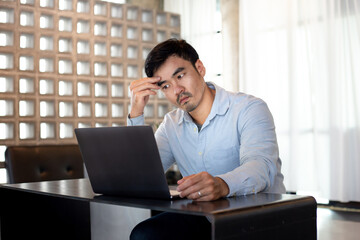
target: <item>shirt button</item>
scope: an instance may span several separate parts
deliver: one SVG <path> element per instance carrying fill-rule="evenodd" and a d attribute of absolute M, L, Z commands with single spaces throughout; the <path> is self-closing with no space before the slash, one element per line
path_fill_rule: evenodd
<path fill-rule="evenodd" d="M 198 131 L 197 130 L 195 126 L 194 128 L 194 132 Z"/>
<path fill-rule="evenodd" d="M 197 153 L 200 155 L 202 155 L 202 152 Z"/>

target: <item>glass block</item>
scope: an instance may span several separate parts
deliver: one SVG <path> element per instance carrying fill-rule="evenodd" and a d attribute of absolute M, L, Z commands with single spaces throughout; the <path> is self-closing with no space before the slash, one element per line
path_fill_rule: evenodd
<path fill-rule="evenodd" d="M 7 76 L 0 76 L 0 93 L 2 93 L 13 92 L 14 90 L 14 81 L 13 77 Z"/>
<path fill-rule="evenodd" d="M 128 46 L 127 51 L 127 57 L 130 59 L 137 59 L 138 57 L 138 48 L 135 46 Z"/>
<path fill-rule="evenodd" d="M 20 78 L 19 81 L 19 92 L 22 93 L 34 93 L 34 79 L 32 78 Z"/>
<path fill-rule="evenodd" d="M 47 123 L 43 122 L 41 123 L 40 124 L 40 138 L 43 139 L 54 139 L 55 137 L 55 131 L 56 133 L 55 127 L 55 123 Z"/>
<path fill-rule="evenodd" d="M 59 38 L 59 44 L 58 49 L 59 47 L 59 52 L 72 52 L 72 39 L 70 38 Z"/>
<path fill-rule="evenodd" d="M 97 128 L 102 127 L 107 127 L 108 126 L 107 123 L 95 123 L 95 127 Z"/>
<path fill-rule="evenodd" d="M 59 116 L 62 117 L 73 117 L 73 102 L 59 102 Z"/>
<path fill-rule="evenodd" d="M 168 111 L 168 106 L 164 104 L 159 104 L 158 107 L 158 116 L 159 118 L 163 118 Z"/>
<path fill-rule="evenodd" d="M 176 33 L 171 33 L 171 36 L 169 37 L 177 39 L 181 39 L 180 36 L 180 34 Z"/>
<path fill-rule="evenodd" d="M 14 62 L 13 55 L 14 54 L 8 53 L 4 53 L 0 52 L 0 69 L 12 69 L 13 67 Z"/>
<path fill-rule="evenodd" d="M 152 23 L 153 19 L 153 16 L 152 11 L 144 10 L 142 12 L 142 22 L 147 23 Z"/>
<path fill-rule="evenodd" d="M 78 123 L 78 128 L 91 128 L 91 123 L 80 123 L 82 122 Z"/>
<path fill-rule="evenodd" d="M 90 83 L 88 82 L 78 82 L 77 85 L 77 95 L 80 96 L 90 96 L 91 94 Z"/>
<path fill-rule="evenodd" d="M 107 29 L 106 22 L 96 22 L 94 26 L 94 35 L 99 36 L 106 36 L 107 34 Z"/>
<path fill-rule="evenodd" d="M 127 32 L 127 37 L 128 39 L 132 39 L 134 40 L 138 38 L 137 28 L 135 27 L 128 27 Z"/>
<path fill-rule="evenodd" d="M 95 117 L 106 117 L 108 116 L 108 112 L 107 105 L 106 103 L 95 103 Z"/>
<path fill-rule="evenodd" d="M 13 46 L 14 39 L 13 38 L 13 32 L 10 31 L 0 30 L 0 45 L 1 47 L 6 46 Z"/>
<path fill-rule="evenodd" d="M 157 42 L 162 42 L 166 40 L 166 32 L 164 31 L 158 31 L 157 34 Z"/>
<path fill-rule="evenodd" d="M 95 42 L 94 47 L 94 54 L 97 55 L 101 56 L 105 56 L 107 55 L 106 52 L 107 51 L 106 44 L 105 42 Z"/>
<path fill-rule="evenodd" d="M 120 44 L 112 44 L 110 49 L 111 55 L 111 57 L 122 57 L 122 45 Z"/>
<path fill-rule="evenodd" d="M 127 70 L 127 77 L 130 78 L 138 78 L 138 67 L 135 65 L 128 65 Z"/>
<path fill-rule="evenodd" d="M 34 139 L 35 137 L 35 125 L 36 124 L 32 123 L 21 122 L 19 125 L 19 135 L 20 139 Z"/>
<path fill-rule="evenodd" d="M 71 11 L 72 9 L 72 0 L 59 0 L 59 10 L 66 10 Z"/>
<path fill-rule="evenodd" d="M 89 33 L 90 31 L 90 26 L 89 21 L 85 20 L 78 20 L 77 25 L 77 33 Z"/>
<path fill-rule="evenodd" d="M 154 106 L 151 104 L 147 104 L 144 109 L 144 117 L 153 118 L 154 116 Z"/>
<path fill-rule="evenodd" d="M 157 97 L 160 99 L 165 99 L 166 98 L 163 92 L 161 91 L 157 91 Z"/>
<path fill-rule="evenodd" d="M 40 50 L 48 51 L 52 51 L 53 49 L 53 37 L 51 36 L 41 36 L 40 39 Z"/>
<path fill-rule="evenodd" d="M 74 132 L 73 124 L 69 123 L 60 123 L 59 127 L 60 127 L 59 131 L 59 135 L 61 139 L 72 138 L 73 138 L 73 130 Z"/>
<path fill-rule="evenodd" d="M 14 23 L 14 10 L 9 8 L 4 8 L 0 7 L 0 23 L 4 23 L 8 24 L 9 23 Z"/>
<path fill-rule="evenodd" d="M 128 7 L 127 12 L 127 20 L 137 20 L 138 16 L 138 8 L 134 7 Z"/>
<path fill-rule="evenodd" d="M 54 25 L 53 20 L 53 16 L 51 15 L 42 14 L 40 17 L 40 28 L 47 29 L 52 29 Z"/>
<path fill-rule="evenodd" d="M 24 11 L 20 13 L 20 25 L 23 26 L 34 26 L 34 16 L 33 12 L 30 12 Z"/>
<path fill-rule="evenodd" d="M 142 76 L 143 78 L 147 77 L 146 72 L 145 74 L 145 70 L 146 69 L 142 68 Z"/>
<path fill-rule="evenodd" d="M 14 124 L 12 123 L 0 123 L 0 140 L 11 139 L 15 138 L 14 137 Z"/>
<path fill-rule="evenodd" d="M 113 103 L 112 106 L 112 117 L 116 118 L 117 117 L 124 117 L 124 109 L 123 104 L 117 103 Z"/>
<path fill-rule="evenodd" d="M 111 96 L 114 97 L 123 97 L 124 95 L 124 88 L 123 83 L 113 83 L 111 87 Z"/>
<path fill-rule="evenodd" d="M 25 4 L 34 5 L 34 0 L 20 0 L 21 5 L 22 4 Z"/>
<path fill-rule="evenodd" d="M 112 125 L 112 127 L 116 127 L 125 126 L 123 124 L 119 123 L 112 123 L 111 127 Z"/>
<path fill-rule="evenodd" d="M 54 94 L 54 81 L 50 79 L 40 79 L 39 84 L 39 91 L 41 95 L 50 94 Z"/>
<path fill-rule="evenodd" d="M 39 71 L 42 72 L 54 72 L 54 62 L 52 58 L 40 58 L 39 61 Z"/>
<path fill-rule="evenodd" d="M 90 11 L 90 5 L 88 0 L 78 0 L 77 5 L 77 12 L 80 13 L 89 13 Z"/>
<path fill-rule="evenodd" d="M 123 65 L 121 64 L 112 63 L 111 66 L 111 76 L 114 77 L 123 77 Z"/>
<path fill-rule="evenodd" d="M 111 37 L 116 37 L 121 38 L 122 36 L 122 25 L 117 24 L 113 24 L 111 27 Z"/>
<path fill-rule="evenodd" d="M 19 69 L 23 71 L 27 71 L 27 70 L 31 71 L 34 70 L 34 61 L 33 56 L 20 56 L 19 61 Z"/>
<path fill-rule="evenodd" d="M 112 5 L 111 8 L 111 17 L 116 18 L 117 18 L 121 19 L 123 14 L 122 6 L 118 5 Z"/>
<path fill-rule="evenodd" d="M 78 117 L 91 117 L 91 103 L 87 102 L 78 102 Z"/>
<path fill-rule="evenodd" d="M 106 76 L 107 74 L 107 66 L 105 62 L 95 62 L 94 65 L 94 75 L 97 76 Z"/>
<path fill-rule="evenodd" d="M 156 23 L 159 25 L 166 25 L 167 21 L 166 20 L 166 13 L 158 13 L 156 17 Z"/>
<path fill-rule="evenodd" d="M 32 34 L 25 33 L 21 33 L 20 36 L 20 48 L 34 48 L 34 35 Z"/>
<path fill-rule="evenodd" d="M 72 19 L 67 17 L 60 17 L 59 20 L 59 31 L 63 31 L 70 32 L 72 31 Z"/>
<path fill-rule="evenodd" d="M 35 111 L 35 107 L 34 102 L 33 100 L 20 100 L 19 103 L 19 116 L 25 117 L 26 116 L 34 116 Z"/>
<path fill-rule="evenodd" d="M 145 41 L 153 41 L 153 31 L 150 29 L 143 29 L 142 32 L 142 40 Z"/>
<path fill-rule="evenodd" d="M 58 70 L 60 74 L 72 74 L 72 61 L 70 60 L 60 59 L 58 63 Z"/>
<path fill-rule="evenodd" d="M 106 16 L 107 14 L 106 8 L 106 4 L 104 3 L 100 3 L 98 2 L 94 4 L 94 15 L 101 15 Z"/>
<path fill-rule="evenodd" d="M 89 75 L 90 73 L 90 63 L 85 61 L 78 61 L 77 64 L 77 74 L 80 75 Z"/>
<path fill-rule="evenodd" d="M 73 95 L 73 83 L 72 81 L 68 81 L 60 80 L 59 83 L 59 95 L 62 96 L 69 96 Z"/>
<path fill-rule="evenodd" d="M 170 19 L 170 26 L 173 27 L 180 27 L 180 17 L 178 16 L 172 15 Z"/>
<path fill-rule="evenodd" d="M 90 48 L 89 41 L 83 40 L 78 40 L 77 45 L 77 53 L 80 54 L 90 54 Z"/>
<path fill-rule="evenodd" d="M 96 84 L 95 82 L 95 97 L 107 97 L 108 95 L 107 91 L 108 89 L 107 87 L 107 83 L 101 83 L 97 82 Z"/>
<path fill-rule="evenodd" d="M 142 51 L 142 58 L 145 60 L 149 53 L 150 53 L 151 49 L 149 48 L 143 48 Z"/>
<path fill-rule="evenodd" d="M 13 116 L 14 114 L 14 101 L 12 100 L 0 100 L 0 117 L 7 116 Z"/>
<path fill-rule="evenodd" d="M 44 7 L 53 8 L 54 6 L 54 0 L 40 0 L 40 7 Z"/>
<path fill-rule="evenodd" d="M 55 116 L 55 108 L 54 101 L 40 101 L 40 116 L 43 117 L 51 117 Z"/>

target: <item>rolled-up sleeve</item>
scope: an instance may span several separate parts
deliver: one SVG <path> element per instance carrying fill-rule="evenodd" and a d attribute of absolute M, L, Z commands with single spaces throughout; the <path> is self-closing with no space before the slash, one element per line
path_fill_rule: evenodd
<path fill-rule="evenodd" d="M 127 119 L 127 126 L 131 126 L 144 125 L 145 123 L 144 115 L 140 115 L 140 116 L 134 118 L 130 118 L 128 115 Z"/>

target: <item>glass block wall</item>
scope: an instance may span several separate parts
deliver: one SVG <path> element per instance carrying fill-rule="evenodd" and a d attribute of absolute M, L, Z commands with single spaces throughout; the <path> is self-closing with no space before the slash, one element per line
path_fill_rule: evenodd
<path fill-rule="evenodd" d="M 156 11 L 126 4 L 122 5 L 98 1 L 86 0 L 20 0 L 16 1 L 0 1 L 0 145 L 77 143 L 72 129 L 79 127 L 97 127 L 125 125 L 130 103 L 128 87 L 132 80 L 145 76 L 143 67 L 146 56 L 157 43 L 172 37 L 178 38 L 180 34 L 180 15 Z M 157 97 L 152 96 L 145 110 L 145 114 L 148 124 L 156 125 L 160 123 L 164 115 L 172 107 L 160 93 Z"/>

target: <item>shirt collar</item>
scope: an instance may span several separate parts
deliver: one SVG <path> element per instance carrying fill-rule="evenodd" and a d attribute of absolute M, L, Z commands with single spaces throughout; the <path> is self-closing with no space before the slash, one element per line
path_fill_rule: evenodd
<path fill-rule="evenodd" d="M 230 102 L 228 94 L 225 89 L 222 88 L 211 82 L 206 82 L 206 83 L 211 89 L 215 89 L 216 91 L 214 101 L 212 106 L 211 111 L 204 124 L 206 126 L 207 122 L 214 118 L 217 115 L 223 115 L 227 112 L 228 108 L 229 110 Z M 194 122 L 189 114 L 189 113 L 183 110 L 178 108 L 178 113 L 179 115 L 178 122 L 179 126 L 184 120 L 188 122 Z"/>

